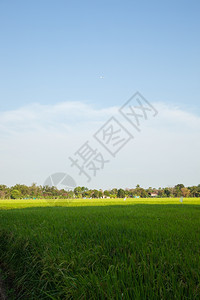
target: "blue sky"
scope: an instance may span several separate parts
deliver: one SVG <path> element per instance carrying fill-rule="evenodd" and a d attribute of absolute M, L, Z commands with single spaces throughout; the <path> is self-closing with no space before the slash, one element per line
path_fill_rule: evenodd
<path fill-rule="evenodd" d="M 200 30 L 200 1 L 126 1 L 111 0 L 101 1 L 54 1 L 50 0 L 36 1 L 8 1 L 0 0 L 0 38 L 1 42 L 0 53 L 0 98 L 2 110 L 16 108 L 25 104 L 35 102 L 45 104 L 67 101 L 84 101 L 99 107 L 117 105 L 129 98 L 137 89 L 153 101 L 163 101 L 171 103 L 176 103 L 190 110 L 199 112 L 200 44 L 199 34 Z M 99 78 L 104 75 L 104 79 Z"/>
<path fill-rule="evenodd" d="M 121 1 L 116 0 L 98 1 L 62 1 L 42 0 L 26 1 L 0 0 L 0 163 L 1 167 L 0 182 L 9 185 L 20 183 L 30 184 L 34 182 L 42 184 L 49 175 L 58 172 L 66 172 L 73 175 L 78 185 L 88 185 L 69 166 L 68 158 L 106 122 L 109 117 L 115 115 L 121 105 L 131 97 L 136 91 L 140 91 L 159 111 L 156 121 L 149 122 L 142 133 L 125 149 L 120 154 L 98 177 L 94 179 L 90 186 L 99 188 L 132 187 L 138 184 L 145 186 L 170 186 L 180 183 L 187 185 L 199 184 L 200 172 L 199 154 L 200 150 L 200 91 L 199 87 L 200 71 L 200 1 Z"/>

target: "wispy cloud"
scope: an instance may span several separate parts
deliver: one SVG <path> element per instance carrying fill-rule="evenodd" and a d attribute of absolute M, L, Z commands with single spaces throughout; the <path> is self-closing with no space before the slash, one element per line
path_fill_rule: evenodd
<path fill-rule="evenodd" d="M 1 133 L 9 133 L 18 134 L 25 131 L 33 130 L 43 132 L 46 130 L 64 130 L 73 128 L 80 124 L 84 125 L 86 123 L 92 122 L 96 122 L 100 121 L 111 114 L 116 113 L 118 107 L 113 107 L 106 109 L 96 110 L 90 106 L 80 102 L 64 102 L 53 105 L 46 105 L 34 104 L 19 108 L 19 109 L 11 111 L 0 112 L 0 127 Z"/>
<path fill-rule="evenodd" d="M 118 107 L 111 107 L 103 109 L 97 109 L 81 102 L 65 102 L 52 105 L 31 104 L 12 111 L 0 112 L 0 163 L 1 167 L 0 182 L 7 184 L 23 183 L 30 184 L 34 182 L 42 184 L 47 176 L 52 173 L 62 171 L 77 173 L 76 181 L 82 185 L 87 185 L 83 178 L 79 177 L 77 172 L 69 167 L 68 156 L 73 154 L 86 140 L 91 138 L 93 133 L 110 117 L 118 114 Z M 92 181 L 91 186 L 101 187 L 124 186 L 122 187 L 133 186 L 139 183 L 145 186 L 151 185 L 155 186 L 164 185 L 170 185 L 182 182 L 187 185 L 199 183 L 200 173 L 200 163 L 199 159 L 200 147 L 199 133 L 200 129 L 200 117 L 176 107 L 169 106 L 164 103 L 153 103 L 159 112 L 155 119 L 146 122 L 141 133 L 136 133 L 125 120 L 121 122 L 135 135 L 135 139 L 126 146 L 114 160 Z"/>

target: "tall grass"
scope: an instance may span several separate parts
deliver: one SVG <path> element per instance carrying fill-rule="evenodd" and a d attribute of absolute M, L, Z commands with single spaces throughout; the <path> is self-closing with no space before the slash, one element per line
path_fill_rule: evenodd
<path fill-rule="evenodd" d="M 0 211 L 0 261 L 5 275 L 12 281 L 13 289 L 9 295 L 9 299 L 142 299 L 200 299 L 200 205 L 121 205 L 117 206 L 59 207 L 33 208 Z"/>

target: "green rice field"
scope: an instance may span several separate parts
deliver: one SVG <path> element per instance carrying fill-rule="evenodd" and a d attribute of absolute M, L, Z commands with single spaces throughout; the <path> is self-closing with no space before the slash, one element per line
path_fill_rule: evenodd
<path fill-rule="evenodd" d="M 0 200 L 0 260 L 1 276 L 5 284 L 8 299 L 149 299 L 200 299 L 200 198 L 184 199 L 182 204 L 178 199 L 165 199 L 105 199 L 43 200 Z"/>
<path fill-rule="evenodd" d="M 0 209 L 26 208 L 31 207 L 36 207 L 59 206 L 66 206 L 70 207 L 83 206 L 92 206 L 123 205 L 146 204 L 177 204 L 181 205 L 185 204 L 192 205 L 200 205 L 200 198 L 184 198 L 183 203 L 180 203 L 180 198 L 154 198 L 156 199 L 150 198 L 127 198 L 125 202 L 124 199 L 111 199 L 105 198 L 107 199 L 61 199 L 57 200 L 53 199 L 26 199 L 20 200 L 22 199 L 16 200 L 0 200 Z"/>

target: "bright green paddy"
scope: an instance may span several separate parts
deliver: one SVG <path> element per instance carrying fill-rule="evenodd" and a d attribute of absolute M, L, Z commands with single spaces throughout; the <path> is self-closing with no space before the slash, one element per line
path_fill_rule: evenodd
<path fill-rule="evenodd" d="M 8 299 L 148 299 L 200 299 L 200 199 L 187 199 L 181 204 L 178 199 L 132 199 L 124 201 L 119 199 L 115 200 L 92 200 L 69 200 L 62 201 L 28 200 L 1 201 L 0 220 L 0 260 L 1 268 L 8 290 Z M 24 208 L 28 206 L 59 206 L 57 207 L 34 207 Z"/>

